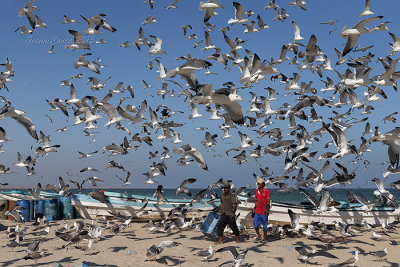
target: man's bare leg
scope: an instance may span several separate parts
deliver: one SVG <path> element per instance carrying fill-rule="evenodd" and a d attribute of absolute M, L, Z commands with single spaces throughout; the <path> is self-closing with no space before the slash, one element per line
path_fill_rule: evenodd
<path fill-rule="evenodd" d="M 223 242 L 223 238 L 224 237 L 220 236 L 218 237 L 218 241 L 214 243 L 217 245 L 218 244 L 222 244 Z"/>
<path fill-rule="evenodd" d="M 259 228 L 255 228 L 256 233 L 257 235 L 257 239 L 260 240 L 261 240 L 261 236 L 260 233 Z"/>

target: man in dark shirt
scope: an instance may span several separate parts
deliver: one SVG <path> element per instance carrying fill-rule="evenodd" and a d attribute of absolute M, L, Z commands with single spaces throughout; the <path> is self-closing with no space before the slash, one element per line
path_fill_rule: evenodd
<path fill-rule="evenodd" d="M 223 244 L 223 236 L 224 228 L 228 225 L 232 230 L 236 237 L 236 242 L 240 242 L 239 234 L 239 230 L 236 223 L 235 216 L 235 212 L 237 208 L 237 203 L 235 195 L 230 192 L 231 186 L 229 183 L 225 183 L 223 187 L 224 193 L 222 194 L 220 199 L 221 203 L 219 207 L 219 213 L 221 214 L 220 218 L 216 227 L 216 231 L 218 238 L 217 244 Z"/>

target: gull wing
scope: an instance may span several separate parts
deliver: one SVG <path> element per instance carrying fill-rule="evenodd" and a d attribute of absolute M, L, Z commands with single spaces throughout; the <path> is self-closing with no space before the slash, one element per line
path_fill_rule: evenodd
<path fill-rule="evenodd" d="M 239 254 L 234 246 L 226 246 L 228 247 L 224 247 L 217 250 L 216 253 L 218 252 L 229 251 L 235 259 L 237 258 Z"/>
<path fill-rule="evenodd" d="M 318 208 L 319 204 L 320 206 L 320 201 L 314 196 L 310 193 L 302 188 L 299 188 L 300 192 L 306 195 L 306 196 L 315 207 Z"/>
<path fill-rule="evenodd" d="M 291 221 L 291 226 L 293 229 L 296 228 L 297 225 L 299 225 L 299 222 L 300 216 L 292 211 L 291 209 L 288 209 L 288 211 Z"/>

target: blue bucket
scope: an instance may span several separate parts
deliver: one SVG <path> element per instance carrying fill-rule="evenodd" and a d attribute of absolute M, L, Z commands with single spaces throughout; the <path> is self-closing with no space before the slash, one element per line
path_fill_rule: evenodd
<path fill-rule="evenodd" d="M 29 203 L 30 201 L 30 214 L 29 219 L 30 221 L 34 220 L 34 205 L 35 207 L 34 202 L 34 200 L 30 200 Z"/>
<path fill-rule="evenodd" d="M 67 218 L 74 219 L 74 209 L 71 202 L 71 197 L 61 197 L 59 198 L 60 204 L 60 211 L 61 219 Z"/>
<path fill-rule="evenodd" d="M 42 219 L 45 214 L 45 200 L 35 200 L 35 205 L 34 203 L 35 209 L 34 207 L 35 211 L 35 217 L 34 215 L 35 221 L 38 217 Z"/>
<path fill-rule="evenodd" d="M 21 213 L 23 215 L 25 222 L 31 221 L 30 220 L 30 201 L 28 200 L 17 200 L 17 206 L 22 207 L 23 207 L 23 211 L 22 209 Z"/>
<path fill-rule="evenodd" d="M 48 221 L 58 220 L 60 219 L 59 204 L 59 199 L 51 199 L 45 201 L 45 216 L 47 217 Z"/>
<path fill-rule="evenodd" d="M 218 223 L 220 216 L 220 214 L 213 212 L 209 212 L 209 213 L 206 218 L 202 224 L 200 228 L 200 231 L 204 233 L 203 234 L 215 240 L 219 237 L 218 236 L 216 232 L 217 231 L 216 227 Z"/>

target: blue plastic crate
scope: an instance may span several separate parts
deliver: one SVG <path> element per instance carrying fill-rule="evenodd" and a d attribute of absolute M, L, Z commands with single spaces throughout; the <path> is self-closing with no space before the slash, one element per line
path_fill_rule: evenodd
<path fill-rule="evenodd" d="M 216 227 L 220 217 L 220 214 L 213 212 L 209 212 L 209 213 L 206 218 L 202 224 L 200 228 L 200 231 L 205 235 L 215 240 L 219 237 L 218 236 L 216 232 Z"/>

